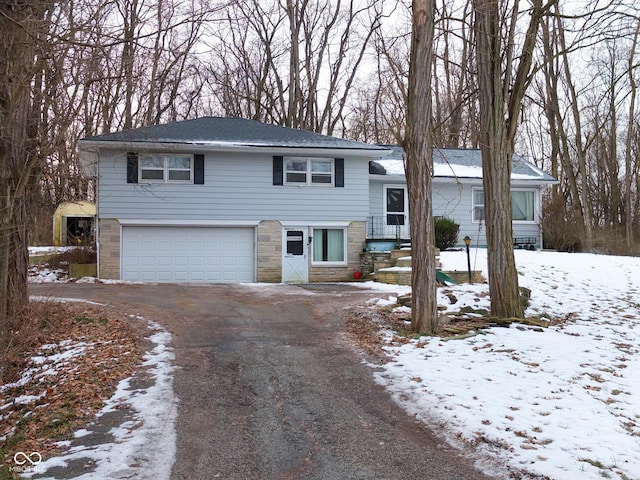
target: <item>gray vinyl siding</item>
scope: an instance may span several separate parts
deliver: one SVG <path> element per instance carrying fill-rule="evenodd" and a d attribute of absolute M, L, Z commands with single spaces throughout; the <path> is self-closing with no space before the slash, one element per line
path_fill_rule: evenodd
<path fill-rule="evenodd" d="M 463 238 L 468 235 L 472 240 L 472 245 L 486 247 L 486 229 L 484 223 L 474 222 L 472 218 L 472 188 L 477 187 L 482 188 L 482 181 L 465 179 L 464 182 L 448 179 L 434 179 L 432 186 L 433 212 L 434 216 L 444 216 L 452 219 L 460 225 L 458 241 L 459 245 L 463 245 Z M 384 190 L 382 186 L 398 182 L 398 178 L 388 177 L 379 178 L 372 176 L 369 195 L 370 201 L 370 216 L 383 216 Z M 525 237 L 534 237 L 539 239 L 540 233 L 539 220 L 533 223 L 513 222 L 514 237 L 518 238 Z M 538 217 L 540 213 L 540 186 L 531 184 L 514 184 L 512 188 L 531 189 L 536 189 L 536 208 Z"/>
<path fill-rule="evenodd" d="M 370 206 L 369 213 L 370 216 L 381 217 L 384 215 L 384 185 L 394 185 L 406 186 L 403 177 L 372 177 L 372 181 L 370 182 L 369 189 Z"/>
<path fill-rule="evenodd" d="M 303 186 L 273 186 L 273 156 L 266 154 L 217 153 L 205 153 L 204 185 L 170 183 L 152 184 L 126 184 L 126 152 L 100 151 L 99 183 L 100 195 L 97 215 L 104 218 L 158 220 L 237 221 L 253 222 L 263 220 L 298 221 L 365 221 L 369 211 L 368 182 L 368 159 L 346 157 L 344 163 L 345 187 Z"/>

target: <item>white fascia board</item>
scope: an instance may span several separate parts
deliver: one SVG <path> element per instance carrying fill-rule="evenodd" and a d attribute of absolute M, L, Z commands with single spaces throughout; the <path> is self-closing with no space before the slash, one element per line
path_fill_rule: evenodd
<path fill-rule="evenodd" d="M 286 221 L 280 221 L 281 225 L 284 227 L 299 227 L 303 226 L 314 227 L 332 227 L 341 228 L 348 227 L 351 222 L 349 221 Z"/>
<path fill-rule="evenodd" d="M 391 175 L 369 174 L 369 179 L 372 181 L 378 181 L 388 183 L 406 183 L 405 175 Z"/>
<path fill-rule="evenodd" d="M 538 189 L 543 188 L 547 186 L 559 183 L 558 181 L 544 180 L 522 179 L 511 179 L 511 188 L 534 188 Z"/>
<path fill-rule="evenodd" d="M 210 220 L 176 220 L 154 219 L 118 219 L 119 223 L 124 226 L 175 226 L 210 227 L 256 227 L 260 222 L 259 220 L 251 221 L 240 221 L 226 220 L 222 221 Z"/>
<path fill-rule="evenodd" d="M 330 157 L 360 157 L 375 160 L 383 157 L 388 154 L 388 150 L 373 149 L 353 149 L 306 147 L 296 147 L 261 145 L 246 145 L 234 143 L 215 142 L 203 143 L 148 142 L 126 142 L 79 140 L 79 147 L 81 151 L 97 152 L 102 149 L 109 150 L 144 151 L 165 152 L 170 151 L 191 152 L 244 152 L 267 153 L 271 155 L 294 156 L 304 156 L 308 155 Z"/>

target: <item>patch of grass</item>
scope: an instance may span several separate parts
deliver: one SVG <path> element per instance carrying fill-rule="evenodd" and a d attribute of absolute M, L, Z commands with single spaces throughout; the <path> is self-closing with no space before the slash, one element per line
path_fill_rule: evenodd
<path fill-rule="evenodd" d="M 12 344 L 0 350 L 0 383 L 12 383 L 28 369 L 36 369 L 29 380 L 19 386 L 0 391 L 0 405 L 11 405 L 3 410 L 3 419 L 0 423 L 0 480 L 16 478 L 17 471 L 13 469 L 13 456 L 17 452 L 38 452 L 44 458 L 57 454 L 57 442 L 68 438 L 73 431 L 93 418 L 113 392 L 121 379 L 131 375 L 143 356 L 143 345 L 139 331 L 129 318 L 112 308 L 89 306 L 83 304 L 71 305 L 54 302 L 33 302 L 15 319 L 16 325 L 12 328 L 20 334 L 12 336 Z M 64 345 L 84 345 L 62 362 L 55 363 L 35 364 L 30 360 L 34 356 L 47 356 L 57 349 L 64 349 Z M 38 368 L 49 370 L 45 380 L 37 375 Z M 22 396 L 27 397 L 23 403 L 12 403 L 13 399 Z M 55 347 L 41 348 L 45 344 Z M 39 400 L 27 400 L 37 396 Z"/>
<path fill-rule="evenodd" d="M 95 318 L 86 316 L 80 316 L 75 318 L 75 322 L 82 324 L 88 325 L 91 324 L 106 325 L 108 323 L 108 319 L 104 317 Z"/>
<path fill-rule="evenodd" d="M 50 256 L 46 262 L 50 268 L 57 269 L 68 269 L 68 265 L 72 263 L 75 264 L 81 264 L 96 263 L 97 256 L 95 248 L 89 247 L 76 247 L 57 254 Z"/>
<path fill-rule="evenodd" d="M 605 469 L 607 468 L 602 462 L 598 460 L 594 460 L 585 458 L 579 460 L 586 463 L 587 463 L 597 468 L 601 469 Z"/>
<path fill-rule="evenodd" d="M 9 469 L 6 465 L 0 465 L 0 480 L 12 480 L 16 478 L 16 477 Z M 1 454 L 4 459 L 6 456 L 4 451 L 0 450 L 0 456 Z"/>
<path fill-rule="evenodd" d="M 77 416 L 74 405 L 68 403 L 64 403 L 51 412 L 50 421 L 39 429 L 40 436 L 62 439 L 66 439 L 76 426 Z"/>

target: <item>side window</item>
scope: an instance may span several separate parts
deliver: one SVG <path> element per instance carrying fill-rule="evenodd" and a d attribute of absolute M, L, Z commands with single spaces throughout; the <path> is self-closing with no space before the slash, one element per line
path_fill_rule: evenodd
<path fill-rule="evenodd" d="M 511 195 L 512 217 L 512 221 L 521 222 L 531 222 L 535 221 L 535 190 L 512 190 Z M 483 188 L 473 189 L 472 198 L 472 214 L 474 222 L 485 221 L 485 201 Z"/>
<path fill-rule="evenodd" d="M 484 198 L 484 193 L 483 189 L 476 188 L 472 190 L 472 220 L 476 222 L 485 221 Z"/>
<path fill-rule="evenodd" d="M 513 221 L 533 222 L 535 219 L 535 192 L 532 190 L 515 190 L 511 192 L 512 206 L 512 217 Z"/>

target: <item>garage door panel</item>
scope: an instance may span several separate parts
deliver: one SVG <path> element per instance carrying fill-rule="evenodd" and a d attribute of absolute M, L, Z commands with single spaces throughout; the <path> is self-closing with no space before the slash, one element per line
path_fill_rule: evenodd
<path fill-rule="evenodd" d="M 129 280 L 192 283 L 208 283 L 223 282 L 227 283 L 252 282 L 255 275 L 254 228 L 194 227 L 178 227 L 124 226 L 122 237 L 122 279 Z"/>

